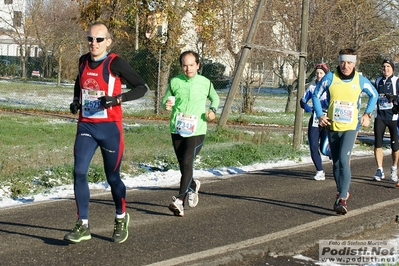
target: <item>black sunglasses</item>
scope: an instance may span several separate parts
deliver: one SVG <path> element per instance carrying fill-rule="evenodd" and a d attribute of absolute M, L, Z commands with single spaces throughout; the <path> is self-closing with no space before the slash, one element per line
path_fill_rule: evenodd
<path fill-rule="evenodd" d="M 106 39 L 109 39 L 106 37 L 97 37 L 87 36 L 87 38 L 88 42 L 92 42 L 97 41 L 97 43 L 101 43 L 102 42 Z"/>

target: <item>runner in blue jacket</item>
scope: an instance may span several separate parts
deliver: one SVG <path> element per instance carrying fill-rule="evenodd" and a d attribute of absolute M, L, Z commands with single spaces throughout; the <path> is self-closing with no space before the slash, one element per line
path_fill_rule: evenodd
<path fill-rule="evenodd" d="M 312 107 L 307 104 L 309 100 L 311 100 L 312 96 L 317 85 L 324 76 L 328 72 L 328 68 L 326 64 L 322 63 L 323 64 L 316 64 L 315 67 L 316 74 L 316 78 L 315 82 L 306 89 L 305 93 L 300 102 L 301 107 L 307 112 L 311 112 L 312 114 L 309 120 L 308 127 L 308 141 L 310 150 L 311 158 L 315 166 L 317 171 L 313 179 L 316 180 L 325 180 L 325 173 L 323 169 L 322 162 L 322 158 L 320 152 L 325 141 L 327 137 L 327 128 L 319 126 L 318 120 Z M 322 108 L 326 113 L 328 107 L 328 103 L 326 100 L 326 94 L 323 94 L 320 99 Z"/>
<path fill-rule="evenodd" d="M 357 52 L 352 48 L 342 49 L 339 53 L 339 66 L 332 72 L 327 73 L 317 86 L 312 97 L 313 105 L 316 114 L 319 121 L 320 126 L 329 127 L 329 131 L 328 135 L 333 163 L 333 172 L 337 190 L 336 198 L 334 204 L 334 211 L 338 214 L 345 214 L 348 212 L 347 201 L 350 196 L 349 191 L 351 180 L 350 158 L 358 130 L 359 121 L 361 126 L 369 127 L 371 114 L 377 102 L 378 94 L 371 82 L 365 77 L 355 70 L 357 57 Z M 326 116 L 325 112 L 324 114 L 319 97 L 325 93 L 327 93 L 328 108 Z M 365 93 L 369 98 L 364 112 L 361 116 L 360 103 L 362 93 Z"/>

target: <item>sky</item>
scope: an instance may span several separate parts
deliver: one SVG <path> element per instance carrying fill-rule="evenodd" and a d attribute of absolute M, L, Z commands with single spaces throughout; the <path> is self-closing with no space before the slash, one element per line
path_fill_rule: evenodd
<path fill-rule="evenodd" d="M 235 167 L 226 167 L 214 169 L 194 169 L 194 177 L 202 179 L 210 178 L 215 179 L 215 178 L 226 179 L 242 173 L 260 170 L 291 166 L 302 164 L 312 164 L 310 156 L 305 156 L 295 161 L 289 160 L 283 160 L 275 162 L 270 162 L 258 163 L 247 166 Z M 156 171 L 156 172 L 148 170 L 144 173 L 137 176 L 130 176 L 122 173 L 121 177 L 127 188 L 128 189 L 137 189 L 143 187 L 169 187 L 178 185 L 180 181 L 180 174 L 178 170 L 169 170 L 165 172 Z M 0 188 L 0 208 L 10 208 L 25 204 L 36 203 L 66 198 L 72 198 L 74 194 L 72 184 L 68 185 L 64 185 L 52 188 L 47 194 L 38 194 L 17 199 L 13 199 L 8 196 L 10 193 L 7 187 Z M 90 189 L 109 191 L 111 190 L 106 181 L 99 183 L 89 183 Z M 294 258 L 306 261 L 311 261 L 317 265 L 326 266 L 339 266 L 339 264 L 317 262 L 310 258 L 297 254 Z M 371 156 L 373 155 L 372 151 L 357 151 L 354 148 L 353 156 L 362 156 L 366 155 Z M 323 161 L 328 161 L 328 157 L 323 156 Z M 384 153 L 388 154 L 391 151 L 387 149 Z M 399 239 L 392 239 L 392 241 L 398 241 Z"/>

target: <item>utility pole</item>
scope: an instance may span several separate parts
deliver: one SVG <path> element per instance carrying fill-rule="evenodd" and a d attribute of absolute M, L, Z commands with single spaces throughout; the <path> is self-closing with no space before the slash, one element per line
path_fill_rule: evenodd
<path fill-rule="evenodd" d="M 263 15 L 265 7 L 266 0 L 260 0 L 253 20 L 247 37 L 246 44 L 243 48 L 233 79 L 231 87 L 228 93 L 222 113 L 218 124 L 218 128 L 225 126 L 230 112 L 232 103 L 240 83 L 243 71 L 251 50 L 251 45 L 255 36 L 260 21 Z"/>
<path fill-rule="evenodd" d="M 301 98 L 304 93 L 305 89 L 305 73 L 306 69 L 305 67 L 307 47 L 307 41 L 309 13 L 309 0 L 303 0 L 302 5 L 302 11 L 301 34 L 300 46 L 299 67 L 299 72 L 298 83 L 297 98 L 295 118 L 294 126 L 293 145 L 295 149 L 299 149 L 301 144 L 302 137 L 303 117 L 303 111 L 300 105 Z"/>

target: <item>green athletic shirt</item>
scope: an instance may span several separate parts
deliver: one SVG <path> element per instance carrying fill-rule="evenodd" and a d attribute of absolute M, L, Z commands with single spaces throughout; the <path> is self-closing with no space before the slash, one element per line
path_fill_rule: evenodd
<path fill-rule="evenodd" d="M 196 130 L 191 136 L 203 135 L 206 134 L 207 126 L 205 113 L 212 108 L 218 109 L 220 101 L 219 97 L 214 88 L 213 85 L 209 79 L 197 73 L 193 78 L 187 78 L 187 75 L 182 74 L 171 79 L 166 92 L 162 100 L 161 105 L 165 110 L 165 103 L 169 96 L 175 96 L 175 105 L 173 106 L 170 118 L 170 131 L 172 134 L 176 134 L 175 123 L 177 114 L 181 112 L 185 114 L 196 115 L 198 116 L 198 122 Z M 211 100 L 208 110 L 207 107 L 207 99 Z"/>

